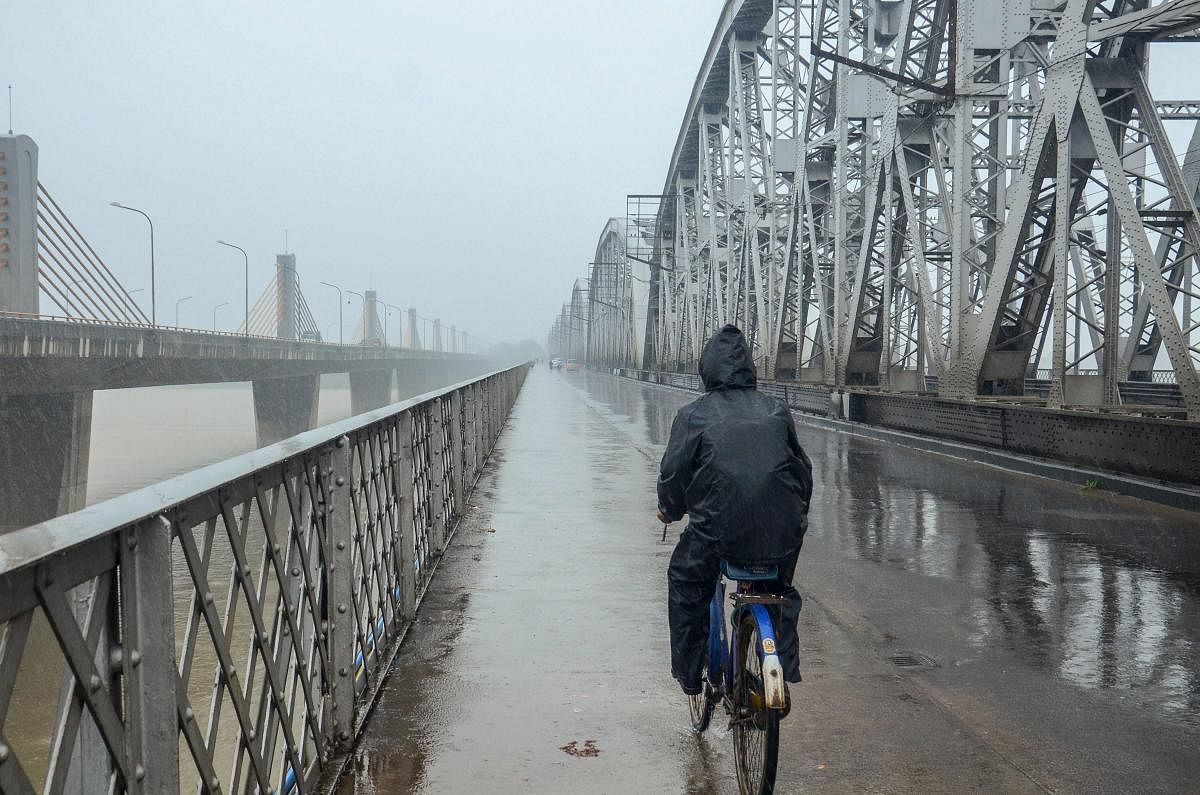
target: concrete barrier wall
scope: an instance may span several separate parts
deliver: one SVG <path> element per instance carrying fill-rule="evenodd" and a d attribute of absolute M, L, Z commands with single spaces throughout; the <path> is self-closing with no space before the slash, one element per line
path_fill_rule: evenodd
<path fill-rule="evenodd" d="M 1048 409 L 1040 407 L 966 402 L 928 397 L 851 393 L 849 419 L 857 422 L 981 445 L 993 448 L 1127 474 L 1187 484 L 1200 484 L 1200 423 L 1177 420 Z"/>

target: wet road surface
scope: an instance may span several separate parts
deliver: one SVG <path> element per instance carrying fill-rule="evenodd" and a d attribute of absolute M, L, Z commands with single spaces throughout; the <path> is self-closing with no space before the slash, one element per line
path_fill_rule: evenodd
<path fill-rule="evenodd" d="M 792 690 L 795 706 L 782 727 L 778 792 L 1194 791 L 1200 748 L 1200 516 L 801 425 L 801 440 L 814 462 L 816 496 L 796 584 L 807 599 L 800 627 L 805 682 Z M 689 732 L 685 701 L 669 675 L 664 571 L 670 551 L 653 519 L 655 470 L 674 414 L 692 395 L 595 374 L 534 371 L 428 594 L 339 793 L 463 792 L 736 792 L 730 741 L 719 712 L 705 737 Z"/>

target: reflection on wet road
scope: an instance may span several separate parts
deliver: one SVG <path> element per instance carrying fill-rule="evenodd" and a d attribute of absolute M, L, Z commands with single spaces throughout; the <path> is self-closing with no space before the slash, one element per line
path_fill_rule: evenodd
<path fill-rule="evenodd" d="M 1200 516 L 998 470 L 801 424 L 800 436 L 814 463 L 816 496 L 797 583 L 806 597 L 801 639 L 805 681 L 782 732 L 780 790 L 955 792 L 968 790 L 1177 791 L 1193 787 L 1200 753 Z M 657 546 L 652 522 L 653 478 L 675 411 L 694 396 L 595 374 L 535 372 L 527 384 L 494 463 L 404 650 L 343 792 L 476 791 L 484 779 L 495 792 L 735 791 L 728 737 L 718 723 L 700 740 L 686 730 L 685 706 L 668 676 L 663 578 L 668 547 Z M 596 758 L 574 758 L 558 749 L 589 738 L 602 750 Z M 896 656 L 913 656 L 923 665 L 897 668 Z"/>

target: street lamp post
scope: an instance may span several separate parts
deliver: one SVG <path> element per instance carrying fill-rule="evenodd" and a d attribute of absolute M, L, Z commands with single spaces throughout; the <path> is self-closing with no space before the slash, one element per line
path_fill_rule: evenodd
<path fill-rule="evenodd" d="M 343 334 L 343 315 L 342 315 L 344 299 L 342 288 L 327 282 L 321 281 L 320 284 L 330 287 L 338 291 L 339 296 L 339 300 L 338 304 L 339 308 L 339 317 L 338 321 L 339 329 L 339 345 L 344 345 Z"/>
<path fill-rule="evenodd" d="M 384 307 L 384 347 L 387 347 L 387 324 L 388 310 L 391 309 L 400 313 L 403 318 L 403 310 L 396 306 L 386 302 L 379 301 Z"/>
<path fill-rule="evenodd" d="M 221 303 L 214 306 L 212 314 L 213 316 L 213 331 L 216 332 L 216 322 L 217 310 L 229 304 L 229 302 L 227 301 Z"/>
<path fill-rule="evenodd" d="M 216 243 L 232 248 L 236 249 L 243 254 L 244 262 L 244 285 L 245 297 L 244 328 L 245 336 L 249 337 L 249 326 L 248 322 L 249 314 L 249 299 L 248 276 L 248 256 L 245 250 L 239 246 L 219 239 Z"/>
<path fill-rule="evenodd" d="M 185 301 L 189 300 L 194 296 L 187 296 L 177 300 L 175 310 L 175 327 L 178 328 L 179 326 L 179 309 L 181 304 Z"/>
<path fill-rule="evenodd" d="M 123 209 L 137 213 L 141 215 L 147 220 L 150 230 L 150 261 L 151 283 L 150 291 L 151 293 L 151 325 L 156 327 L 156 304 L 155 281 L 155 255 L 154 226 L 151 218 L 147 213 L 139 209 L 127 206 L 113 200 L 110 205 L 118 208 Z"/>

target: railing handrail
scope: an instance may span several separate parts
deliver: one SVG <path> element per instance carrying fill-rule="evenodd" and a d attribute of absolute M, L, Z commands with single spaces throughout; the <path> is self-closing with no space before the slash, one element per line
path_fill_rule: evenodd
<path fill-rule="evenodd" d="M 283 338 L 210 329 L 203 329 L 163 324 L 153 325 L 148 323 L 69 316 L 49 315 L 37 313 L 26 313 L 0 309 L 0 318 L 30 321 L 49 321 L 80 325 L 152 331 L 180 331 L 214 336 L 271 340 L 276 341 Z M 305 340 L 287 340 L 285 341 L 308 342 L 314 344 L 329 344 L 338 345 L 338 343 L 317 342 Z"/>
<path fill-rule="evenodd" d="M 200 495 L 294 457 L 334 443 L 340 437 L 427 402 L 443 397 L 472 384 L 528 365 L 521 364 L 480 374 L 469 379 L 316 428 L 240 455 L 225 459 L 51 519 L 0 535 L 0 577 L 33 565 L 49 556 L 58 554 L 175 508 Z"/>

